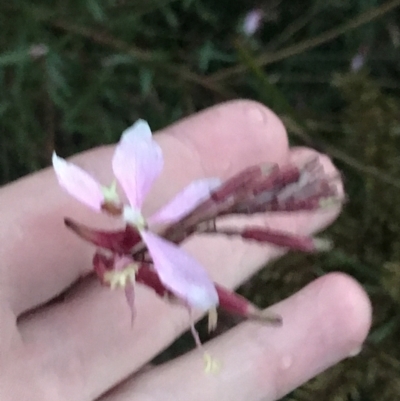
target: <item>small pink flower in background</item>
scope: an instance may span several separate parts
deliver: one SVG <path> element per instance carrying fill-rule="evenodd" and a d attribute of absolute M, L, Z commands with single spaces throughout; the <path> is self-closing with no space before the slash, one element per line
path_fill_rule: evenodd
<path fill-rule="evenodd" d="M 109 187 L 102 187 L 95 179 L 82 169 L 53 154 L 53 165 L 60 185 L 70 194 L 96 212 L 112 210 L 114 214 L 119 214 L 128 225 L 135 227 L 148 249 L 154 264 L 154 268 L 163 284 L 177 297 L 190 307 L 197 308 L 205 311 L 214 308 L 218 305 L 218 295 L 214 284 L 203 267 L 191 256 L 174 244 L 149 231 L 147 222 L 141 211 L 144 200 L 155 180 L 161 173 L 163 166 L 163 158 L 161 148 L 152 138 L 151 130 L 145 121 L 140 120 L 124 132 L 116 148 L 112 162 L 114 174 L 129 200 L 129 204 L 122 204 L 118 195 L 116 185 Z M 148 219 L 151 223 L 171 223 L 178 220 L 204 199 L 208 197 L 210 193 L 220 182 L 215 179 L 197 180 L 179 193 L 174 199 Z M 133 268 L 138 263 L 124 259 L 124 264 L 114 266 L 115 277 L 109 272 L 108 278 L 112 286 L 126 287 L 129 283 L 133 284 L 134 279 Z M 129 293 L 126 297 L 132 299 L 133 295 Z"/>
<path fill-rule="evenodd" d="M 38 43 L 36 44 L 32 44 L 29 48 L 28 53 L 33 60 L 39 59 L 47 55 L 49 51 L 49 47 L 46 44 L 42 43 Z"/>
<path fill-rule="evenodd" d="M 350 67 L 351 71 L 357 72 L 358 71 L 364 66 L 365 62 L 365 55 L 360 53 L 358 53 L 352 58 L 351 62 L 351 66 Z"/>
<path fill-rule="evenodd" d="M 248 36 L 252 36 L 253 35 L 260 29 L 264 16 L 264 11 L 260 9 L 253 9 L 247 13 L 244 19 L 242 28 L 244 33 Z"/>
<path fill-rule="evenodd" d="M 356 53 L 351 60 L 350 66 L 350 70 L 354 72 L 360 71 L 364 66 L 365 64 L 369 49 L 367 45 L 361 45 Z"/>

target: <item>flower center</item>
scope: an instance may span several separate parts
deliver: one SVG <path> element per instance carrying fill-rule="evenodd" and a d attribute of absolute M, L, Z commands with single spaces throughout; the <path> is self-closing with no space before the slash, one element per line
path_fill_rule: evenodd
<path fill-rule="evenodd" d="M 135 276 L 137 272 L 137 266 L 132 264 L 122 270 L 116 271 L 107 271 L 104 275 L 103 280 L 110 285 L 110 289 L 114 289 L 118 287 L 125 288 L 129 281 L 134 284 L 135 280 Z"/>
<path fill-rule="evenodd" d="M 126 205 L 125 205 L 123 209 L 123 218 L 125 222 L 134 226 L 140 231 L 146 228 L 147 225 L 144 217 L 139 209 L 135 209 L 130 206 Z"/>

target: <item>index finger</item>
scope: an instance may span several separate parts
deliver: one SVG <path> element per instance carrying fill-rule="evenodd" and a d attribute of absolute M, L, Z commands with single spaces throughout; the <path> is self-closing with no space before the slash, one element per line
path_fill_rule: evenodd
<path fill-rule="evenodd" d="M 59 188 L 52 170 L 47 169 L 0 189 L 0 236 L 2 243 L 0 250 L 1 265 L 0 272 L 3 279 L 1 296 L 10 304 L 13 312 L 17 315 L 51 299 L 91 270 L 91 259 L 94 250 L 67 231 L 63 225 L 63 216 L 72 216 L 79 221 L 89 224 L 109 226 L 113 223 L 103 216 L 96 215 L 72 199 Z M 165 160 L 165 169 L 150 194 L 147 209 L 157 208 L 191 180 L 206 176 L 227 177 L 249 165 L 267 161 L 273 162 L 285 162 L 288 156 L 288 145 L 285 131 L 279 119 L 264 106 L 250 101 L 236 101 L 213 107 L 186 119 L 163 130 L 156 137 L 163 149 Z M 74 161 L 93 174 L 106 184 L 112 181 L 111 160 L 113 147 L 103 147 L 76 156 Z"/>

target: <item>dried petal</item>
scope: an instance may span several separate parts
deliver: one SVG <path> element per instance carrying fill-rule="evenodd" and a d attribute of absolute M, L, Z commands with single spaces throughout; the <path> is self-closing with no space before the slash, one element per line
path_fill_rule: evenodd
<path fill-rule="evenodd" d="M 78 166 L 68 162 L 64 159 L 57 156 L 54 151 L 52 158 L 52 162 L 59 184 L 71 195 L 95 211 L 100 211 L 104 198 L 101 186 L 94 178 Z"/>
<path fill-rule="evenodd" d="M 343 197 L 338 193 L 336 177 L 327 176 L 324 172 L 321 164 L 318 159 L 314 159 L 299 168 L 293 165 L 289 165 L 276 169 L 266 178 L 258 181 L 253 189 L 247 196 L 243 197 L 224 213 L 242 213 L 249 214 L 272 211 L 282 211 L 314 210 L 322 208 L 327 204 L 333 205 L 340 205 L 344 201 Z"/>
<path fill-rule="evenodd" d="M 301 175 L 299 168 L 296 166 L 289 165 L 282 167 L 276 167 L 268 174 L 262 179 L 258 181 L 253 189 L 253 195 L 258 195 L 267 192 L 276 192 L 296 182 L 300 179 Z"/>
<path fill-rule="evenodd" d="M 118 254 L 129 254 L 133 247 L 142 241 L 137 229 L 136 231 L 131 225 L 127 225 L 124 230 L 112 231 L 95 230 L 84 225 L 76 222 L 69 218 L 65 218 L 64 223 L 65 221 L 66 226 L 76 233 L 79 236 L 85 240 L 99 247 L 110 250 Z"/>
<path fill-rule="evenodd" d="M 252 240 L 259 242 L 272 244 L 278 246 L 300 251 L 307 252 L 326 251 L 331 249 L 332 244 L 329 240 L 319 239 L 315 239 L 309 236 L 303 236 L 281 232 L 264 228 L 253 227 L 249 227 L 240 232 L 239 234 L 243 239 Z"/>
<path fill-rule="evenodd" d="M 148 219 L 148 223 L 172 223 L 177 221 L 189 213 L 194 208 L 204 200 L 208 198 L 213 190 L 220 186 L 221 182 L 219 178 L 209 178 L 205 179 L 200 179 L 194 181 L 186 187 L 179 193 L 166 205 Z"/>
<path fill-rule="evenodd" d="M 262 165 L 256 165 L 247 168 L 229 179 L 222 184 L 219 189 L 212 194 L 212 199 L 216 202 L 220 203 L 226 200 L 230 197 L 234 196 L 238 193 L 244 191 L 261 177 L 263 176 L 265 170 L 269 171 L 275 168 L 269 164 L 268 166 Z"/>
<path fill-rule="evenodd" d="M 146 231 L 141 233 L 142 237 L 148 248 L 154 263 L 154 268 L 158 274 L 161 281 L 174 295 L 186 302 L 189 306 L 204 310 L 208 310 L 218 304 L 218 296 L 214 284 L 203 267 L 192 257 L 174 244 L 150 232 Z"/>
<path fill-rule="evenodd" d="M 136 282 L 143 284 L 152 289 L 161 297 L 173 297 L 173 295 L 164 285 L 160 280 L 158 274 L 146 264 L 142 263 L 137 273 L 136 278 Z"/>
<path fill-rule="evenodd" d="M 126 194 L 131 205 L 134 208 L 140 209 L 144 200 L 154 181 L 160 175 L 163 165 L 163 160 L 162 151 L 160 147 L 152 138 L 150 129 L 147 122 L 139 119 L 133 126 L 124 131 L 120 141 L 116 147 L 112 163 L 114 173 Z"/>

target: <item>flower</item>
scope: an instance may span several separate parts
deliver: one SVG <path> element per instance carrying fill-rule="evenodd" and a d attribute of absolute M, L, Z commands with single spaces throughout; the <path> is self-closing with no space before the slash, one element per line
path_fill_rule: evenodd
<path fill-rule="evenodd" d="M 120 287 L 124 289 L 128 303 L 134 317 L 134 283 L 141 283 L 154 290 L 160 297 L 181 300 L 189 309 L 194 308 L 209 312 L 209 330 L 214 329 L 217 322 L 216 306 L 241 317 L 273 325 L 282 325 L 282 318 L 272 312 L 262 311 L 242 297 L 212 281 L 200 263 L 177 245 L 195 233 L 233 236 L 249 241 L 272 244 L 276 246 L 310 252 L 327 249 L 331 245 L 329 241 L 278 231 L 261 226 L 231 227 L 219 227 L 216 223 L 217 218 L 229 215 L 250 215 L 269 212 L 315 211 L 333 206 L 340 207 L 345 199 L 337 180 L 339 175 L 330 176 L 325 173 L 322 165 L 316 157 L 299 166 L 291 164 L 283 166 L 266 163 L 248 167 L 222 183 L 217 179 L 203 179 L 192 182 L 173 199 L 149 218 L 142 213 L 142 205 L 154 182 L 162 171 L 164 162 L 161 149 L 154 139 L 146 121 L 140 120 L 125 131 L 116 147 L 112 162 L 112 166 L 116 180 L 108 187 L 103 187 L 89 174 L 77 166 L 53 154 L 53 166 L 60 185 L 70 194 L 96 212 L 105 212 L 118 217 L 125 222 L 125 226 L 115 231 L 96 230 L 66 218 L 65 225 L 82 238 L 98 247 L 93 259 L 93 269 L 103 283 L 112 288 Z M 197 345 L 202 345 L 191 317 L 191 330 Z M 117 182 L 125 193 L 129 202 L 123 203 L 119 196 Z M 206 371 L 213 371 L 213 360 L 206 355 Z M 148 228 L 162 224 L 162 235 L 158 235 Z"/>
<path fill-rule="evenodd" d="M 149 125 L 144 120 L 140 120 L 123 132 L 120 142 L 117 144 L 112 161 L 114 175 L 125 193 L 129 204 L 123 204 L 118 196 L 116 183 L 108 187 L 103 187 L 89 174 L 77 166 L 53 154 L 52 162 L 59 184 L 71 195 L 96 212 L 106 211 L 123 218 L 126 224 L 135 228 L 146 245 L 153 261 L 153 267 L 163 285 L 188 306 L 206 311 L 215 308 L 219 302 L 218 293 L 212 280 L 199 262 L 176 245 L 162 238 L 149 230 L 148 224 L 168 224 L 177 221 L 184 216 L 209 195 L 221 183 L 216 179 L 203 179 L 192 182 L 171 201 L 146 220 L 141 210 L 144 201 L 155 180 L 161 173 L 164 162 L 161 148 L 153 139 Z M 115 277 L 107 276 L 111 285 L 125 287 L 134 277 L 135 261 L 125 258 L 123 267 L 120 261 L 118 267 L 114 269 Z M 133 295 L 129 293 L 126 297 L 133 299 Z"/>
<path fill-rule="evenodd" d="M 264 17 L 264 12 L 260 9 L 251 9 L 246 15 L 244 19 L 242 29 L 246 36 L 253 36 L 258 30 L 261 26 L 262 21 Z"/>

